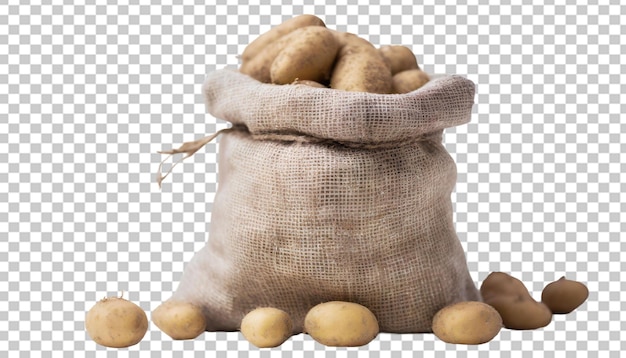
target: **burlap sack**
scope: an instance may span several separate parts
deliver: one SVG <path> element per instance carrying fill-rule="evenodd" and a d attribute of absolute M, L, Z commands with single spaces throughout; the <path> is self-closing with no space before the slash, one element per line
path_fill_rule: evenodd
<path fill-rule="evenodd" d="M 233 70 L 225 69 L 210 74 L 203 88 L 208 110 L 214 116 L 231 122 L 234 126 L 219 136 L 218 188 L 213 207 L 208 243 L 186 267 L 179 286 L 172 298 L 202 306 L 208 321 L 207 331 L 237 330 L 244 315 L 258 306 L 271 306 L 286 310 L 294 319 L 295 333 L 302 332 L 304 316 L 313 305 L 330 300 L 353 301 L 368 307 L 376 316 L 382 332 L 430 332 L 432 318 L 438 309 L 458 301 L 481 299 L 468 271 L 465 256 L 454 229 L 450 195 L 456 180 L 456 165 L 441 143 L 443 129 L 469 122 L 474 95 L 474 83 L 459 76 L 438 77 L 416 92 L 399 95 L 383 95 L 314 88 L 301 85 L 277 85 L 263 84 Z"/>

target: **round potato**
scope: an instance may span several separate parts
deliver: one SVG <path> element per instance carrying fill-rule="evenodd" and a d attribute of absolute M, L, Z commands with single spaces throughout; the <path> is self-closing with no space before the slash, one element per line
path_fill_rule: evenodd
<path fill-rule="evenodd" d="M 262 34 L 253 41 L 248 44 L 241 55 L 242 63 L 249 61 L 258 54 L 267 46 L 281 37 L 299 28 L 310 26 L 318 26 L 325 27 L 324 22 L 316 16 L 308 14 L 302 14 L 304 15 L 299 15 L 285 21 Z"/>
<path fill-rule="evenodd" d="M 416 90 L 421 87 L 425 84 L 430 80 L 428 74 L 420 69 L 412 69 L 410 70 L 406 70 L 395 74 L 392 79 L 393 83 L 393 92 L 398 94 L 403 93 L 407 93 Z"/>
<path fill-rule="evenodd" d="M 418 63 L 414 54 L 408 47 L 399 45 L 387 45 L 379 48 L 379 50 L 391 71 L 392 75 L 404 71 L 414 69 L 419 69 Z"/>
<path fill-rule="evenodd" d="M 270 72 L 271 82 L 277 84 L 288 84 L 297 79 L 304 80 L 310 80 L 318 82 L 323 82 L 328 80 L 339 48 L 339 45 L 331 31 L 324 27 L 310 26 L 297 30 L 297 34 L 280 52 L 275 58 L 270 68 Z"/>
<path fill-rule="evenodd" d="M 152 313 L 152 320 L 156 326 L 173 339 L 178 340 L 194 339 L 206 330 L 206 319 L 200 308 L 192 304 L 185 302 L 168 300 L 156 308 Z"/>
<path fill-rule="evenodd" d="M 146 334 L 148 327 L 148 321 L 145 312 L 137 305 L 127 300 L 120 297 L 109 297 L 101 300 L 94 305 L 87 313 L 85 321 L 86 330 L 90 337 L 97 343 L 103 346 L 115 348 L 122 348 L 131 346 L 140 342 Z"/>
<path fill-rule="evenodd" d="M 433 332 L 438 338 L 447 343 L 458 344 L 476 345 L 488 342 L 494 338 L 500 331 L 502 327 L 502 319 L 497 311 L 491 306 L 482 302 L 472 301 L 461 302 L 444 307 L 435 314 L 432 325 Z"/>
<path fill-rule="evenodd" d="M 330 302 L 322 303 L 312 308 L 305 317 L 304 326 L 305 332 L 318 342 L 327 346 L 346 347 L 353 347 L 365 345 L 374 339 L 379 332 L 379 327 L 378 322 L 374 314 L 367 308 L 357 303 L 338 301 L 332 301 Z"/>
<path fill-rule="evenodd" d="M 340 45 L 336 61 L 331 75 L 330 88 L 341 90 L 387 94 L 392 92 L 392 77 L 391 72 L 380 53 L 370 42 L 351 33 L 333 31 Z"/>
<path fill-rule="evenodd" d="M 542 302 L 547 305 L 553 314 L 566 314 L 571 312 L 585 302 L 589 294 L 588 288 L 582 283 L 561 277 L 560 279 L 547 285 L 542 292 Z"/>
<path fill-rule="evenodd" d="M 270 307 L 262 307 L 249 312 L 242 320 L 240 330 L 244 337 L 252 344 L 259 348 L 270 348 L 279 346 L 284 342 L 292 335 L 293 327 L 293 323 L 289 314 L 279 309 Z"/>

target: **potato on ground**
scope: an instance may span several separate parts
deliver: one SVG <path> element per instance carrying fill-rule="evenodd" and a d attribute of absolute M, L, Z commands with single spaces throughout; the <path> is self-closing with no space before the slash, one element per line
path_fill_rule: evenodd
<path fill-rule="evenodd" d="M 387 94 L 392 92 L 392 75 L 381 54 L 370 42 L 351 33 L 333 31 L 340 45 L 334 68 L 331 75 L 330 87 L 334 89 L 349 91 L 365 92 Z"/>
<path fill-rule="evenodd" d="M 399 45 L 387 45 L 379 48 L 379 51 L 382 55 L 385 62 L 391 70 L 392 75 L 404 71 L 414 69 L 419 69 L 416 57 L 412 51 L 408 47 Z"/>
<path fill-rule="evenodd" d="M 194 339 L 206 330 L 206 320 L 205 316 L 200 308 L 190 303 L 179 301 L 168 300 L 156 308 L 152 313 L 152 320 L 156 326 L 173 339 L 178 340 Z"/>
<path fill-rule="evenodd" d="M 332 32 L 324 27 L 311 26 L 297 30 L 297 36 L 293 36 L 291 40 L 278 54 L 271 65 L 270 72 L 271 82 L 277 84 L 289 84 L 297 79 L 302 80 L 309 80 L 319 82 L 326 82 L 329 78 L 339 48 L 339 44 Z"/>
<path fill-rule="evenodd" d="M 288 313 L 279 309 L 270 307 L 263 307 L 252 310 L 242 319 L 240 330 L 244 337 L 252 344 L 259 348 L 270 348 L 279 346 L 289 338 L 293 333 L 293 323 L 291 318 Z"/>
<path fill-rule="evenodd" d="M 262 34 L 246 46 L 246 47 L 241 55 L 242 64 L 250 60 L 258 54 L 263 51 L 264 48 L 281 37 L 299 28 L 310 26 L 318 26 L 325 27 L 324 22 L 319 18 L 313 15 L 307 14 L 299 15 L 285 21 Z"/>
<path fill-rule="evenodd" d="M 333 301 L 318 304 L 310 310 L 305 317 L 304 326 L 305 332 L 318 342 L 327 346 L 346 347 L 353 347 L 365 345 L 374 339 L 379 334 L 379 327 L 378 322 L 375 316 L 368 308 L 356 303 L 340 301 Z"/>
<path fill-rule="evenodd" d="M 97 343 L 103 346 L 115 348 L 122 348 L 131 346 L 140 342 L 146 334 L 148 327 L 148 321 L 145 312 L 137 305 L 127 300 L 120 297 L 109 297 L 101 300 L 94 305 L 87 313 L 85 321 L 86 330 L 90 337 Z"/>
<path fill-rule="evenodd" d="M 406 70 L 395 74 L 392 79 L 393 83 L 393 92 L 398 94 L 403 93 L 407 93 L 416 90 L 421 87 L 425 84 L 430 80 L 428 74 L 420 69 L 413 69 L 411 70 Z"/>
<path fill-rule="evenodd" d="M 543 303 L 534 300 L 522 282 L 515 278 L 507 274 L 500 272 L 492 272 L 483 282 L 480 291 L 484 302 L 490 305 L 496 309 L 502 318 L 504 326 L 511 329 L 528 330 L 540 328 L 549 324 L 552 319 L 552 313 L 548 307 Z"/>
<path fill-rule="evenodd" d="M 542 302 L 548 306 L 553 314 L 566 314 L 571 312 L 585 302 L 589 294 L 588 288 L 583 283 L 566 279 L 565 277 L 561 277 L 560 279 L 547 285 L 542 292 Z"/>
<path fill-rule="evenodd" d="M 447 343 L 475 345 L 486 343 L 493 339 L 500 331 L 502 327 L 502 319 L 497 311 L 491 306 L 482 302 L 472 301 L 461 302 L 444 307 L 435 314 L 432 325 L 433 332 L 438 338 Z"/>

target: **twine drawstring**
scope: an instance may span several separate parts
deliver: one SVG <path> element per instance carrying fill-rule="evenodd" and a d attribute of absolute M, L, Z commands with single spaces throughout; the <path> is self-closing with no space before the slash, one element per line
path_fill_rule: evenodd
<path fill-rule="evenodd" d="M 232 128 L 225 128 L 213 134 L 197 140 L 183 143 L 178 149 L 174 149 L 165 151 L 159 151 L 158 154 L 166 154 L 168 155 L 160 164 L 158 168 L 157 175 L 157 182 L 160 188 L 161 187 L 162 181 L 171 173 L 175 166 L 182 162 L 182 161 L 196 153 L 200 149 L 204 146 L 212 141 L 221 134 L 232 130 Z M 172 156 L 176 154 L 182 154 L 186 154 L 185 156 L 175 162 L 163 176 L 162 172 L 162 168 L 164 163 Z"/>

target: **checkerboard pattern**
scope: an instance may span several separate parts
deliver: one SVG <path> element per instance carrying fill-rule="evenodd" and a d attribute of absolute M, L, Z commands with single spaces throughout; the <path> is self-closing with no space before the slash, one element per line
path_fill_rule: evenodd
<path fill-rule="evenodd" d="M 271 0 L 230 3 L 179 0 L 156 5 L 136 0 L 125 2 L 0 1 L 0 357 L 207 357 L 406 357 L 421 356 L 446 357 L 618 357 L 626 348 L 626 245 L 621 241 L 626 231 L 626 75 L 626 5 L 617 0 L 573 1 L 441 1 L 419 6 L 408 0 L 372 1 L 282 2 Z M 178 167 L 160 190 L 154 179 L 162 150 L 214 132 L 227 124 L 206 114 L 200 87 L 207 73 L 234 64 L 247 43 L 273 26 L 301 12 L 319 15 L 329 27 L 358 34 L 377 45 L 402 44 L 412 48 L 426 72 L 466 75 L 478 85 L 472 123 L 447 130 L 444 142 L 458 165 L 458 182 L 454 195 L 456 228 L 467 255 L 469 269 L 478 286 L 491 271 L 505 271 L 522 280 L 537 300 L 544 285 L 563 276 L 585 282 L 591 291 L 588 301 L 571 315 L 556 316 L 548 327 L 533 331 L 504 330 L 492 341 L 481 346 L 447 345 L 431 335 L 382 335 L 362 348 L 327 348 L 300 334 L 274 350 L 256 350 L 239 333 L 207 333 L 192 341 L 173 341 L 152 325 L 141 343 L 127 349 L 109 349 L 95 344 L 84 331 L 84 314 L 100 297 L 121 294 L 140 305 L 148 313 L 169 296 L 176 286 L 186 262 L 205 244 L 216 183 L 216 143 L 211 144 Z"/>

